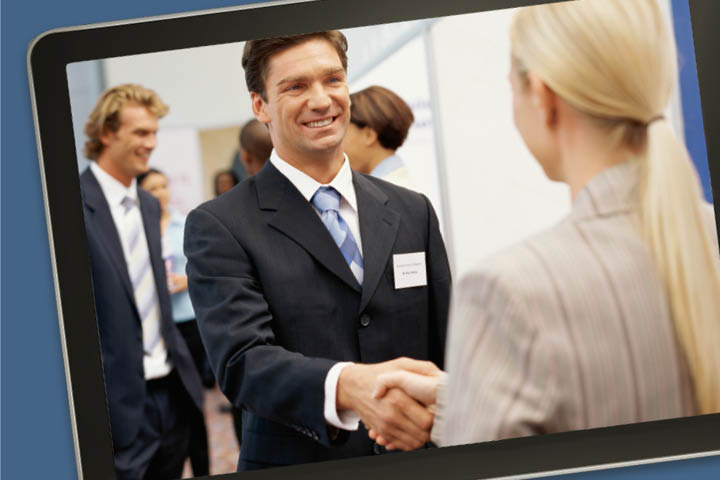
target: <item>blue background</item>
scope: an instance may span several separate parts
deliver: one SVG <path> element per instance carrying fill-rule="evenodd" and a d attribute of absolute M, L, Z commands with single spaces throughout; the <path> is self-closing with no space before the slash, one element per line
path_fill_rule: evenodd
<path fill-rule="evenodd" d="M 26 68 L 26 50 L 33 37 L 52 28 L 254 3 L 249 1 L 206 0 L 201 2 L 189 0 L 123 0 L 115 3 L 95 0 L 37 1 L 3 0 L 0 8 L 2 65 L 0 136 L 2 161 L 1 166 L 0 285 L 2 289 L 0 326 L 1 398 L 0 477 L 7 479 L 33 479 L 42 478 L 77 479 L 71 431 L 48 242 Z M 564 478 L 596 479 L 683 478 L 717 478 L 720 471 L 720 456 L 573 475 Z M 57 159 L 73 165 L 68 159 Z"/>

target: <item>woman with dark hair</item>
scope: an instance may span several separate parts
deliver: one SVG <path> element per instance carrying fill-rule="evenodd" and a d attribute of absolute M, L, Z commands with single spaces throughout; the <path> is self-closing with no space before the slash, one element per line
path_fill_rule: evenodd
<path fill-rule="evenodd" d="M 381 178 L 397 185 L 412 189 L 415 188 L 408 171 L 402 159 L 395 152 L 404 142 L 414 118 L 412 110 L 399 96 L 390 90 L 379 86 L 372 86 L 351 95 L 351 118 L 344 141 L 344 149 L 353 170 Z"/>

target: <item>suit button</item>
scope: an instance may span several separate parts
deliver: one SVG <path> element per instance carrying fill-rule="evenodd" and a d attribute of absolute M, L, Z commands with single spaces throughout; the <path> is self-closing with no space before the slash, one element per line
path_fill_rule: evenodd
<path fill-rule="evenodd" d="M 373 453 L 376 454 L 381 454 L 381 447 L 376 443 L 374 443 L 373 446 Z"/>
<path fill-rule="evenodd" d="M 366 327 L 369 326 L 371 318 L 368 314 L 363 314 L 360 318 L 360 323 L 362 327 Z"/>

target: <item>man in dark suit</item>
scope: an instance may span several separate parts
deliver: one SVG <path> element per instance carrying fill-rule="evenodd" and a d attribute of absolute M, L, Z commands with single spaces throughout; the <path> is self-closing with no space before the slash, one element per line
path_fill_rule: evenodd
<path fill-rule="evenodd" d="M 161 255 L 160 208 L 158 201 L 136 185 L 135 176 L 147 170 L 149 157 L 156 144 L 157 120 L 167 112 L 167 107 L 154 92 L 137 85 L 122 85 L 103 92 L 84 128 L 88 138 L 84 154 L 93 161 L 80 177 L 84 208 L 84 216 L 92 269 L 92 277 L 118 479 L 175 479 L 180 477 L 188 448 L 190 415 L 202 415 L 202 386 L 186 345 L 173 323 L 164 267 Z"/>
<path fill-rule="evenodd" d="M 350 117 L 346 70 L 346 38 L 338 31 L 305 35 L 249 41 L 244 48 L 243 63 L 255 117 L 268 127 L 275 150 L 262 171 L 218 198 L 200 206 L 187 217 L 185 236 L 189 288 L 201 332 L 221 388 L 235 406 L 244 408 L 243 440 L 238 469 L 245 470 L 382 453 L 384 449 L 370 440 L 359 420 L 405 451 L 427 442 L 433 414 L 398 389 L 378 401 L 370 396 L 377 376 L 400 365 L 430 373 L 442 366 L 451 276 L 435 213 L 426 197 L 380 180 L 351 172 L 341 146 Z"/>

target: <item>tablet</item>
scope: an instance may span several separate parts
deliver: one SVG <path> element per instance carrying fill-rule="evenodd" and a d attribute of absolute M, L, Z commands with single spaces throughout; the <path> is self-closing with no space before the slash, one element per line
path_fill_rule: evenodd
<path fill-rule="evenodd" d="M 411 0 L 381 1 L 310 0 L 254 4 L 249 6 L 52 30 L 36 38 L 28 49 L 28 67 L 41 170 L 77 463 L 81 478 L 114 478 L 113 449 L 92 279 L 79 176 L 90 164 L 83 151 L 85 121 L 103 89 L 134 82 L 155 90 L 171 108 L 160 122 L 158 145 L 149 163 L 165 172 L 174 191 L 169 203 L 182 214 L 214 196 L 212 183 L 215 171 L 234 168 L 242 174 L 237 151 L 237 131 L 253 115 L 240 61 L 246 40 L 337 29 L 348 38 L 348 84 L 351 92 L 379 84 L 401 94 L 416 117 L 401 151 L 418 188 L 435 207 L 455 280 L 474 262 L 560 220 L 570 209 L 567 188 L 547 181 L 514 130 L 507 74 L 510 67 L 508 27 L 515 8 L 548 2 L 520 0 Z M 229 478 L 434 478 L 526 477 L 716 454 L 720 451 L 720 415 L 712 414 L 393 454 L 365 457 L 233 474 Z M 720 5 L 709 0 L 658 0 L 673 30 L 679 54 L 680 78 L 665 117 L 685 142 L 701 178 L 706 199 L 719 198 L 720 168 L 713 158 L 720 154 L 720 141 L 710 133 L 720 124 L 720 102 L 717 98 L 720 73 L 714 52 L 720 36 L 713 20 L 720 15 Z M 470 213 L 486 219 L 485 228 L 461 220 L 468 211 L 467 202 L 477 190 L 477 178 L 493 178 L 484 185 L 494 198 L 504 198 L 504 214 L 497 214 L 495 203 Z M 481 162 L 482 151 L 503 152 L 506 162 Z"/>

